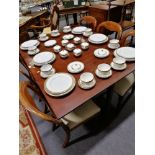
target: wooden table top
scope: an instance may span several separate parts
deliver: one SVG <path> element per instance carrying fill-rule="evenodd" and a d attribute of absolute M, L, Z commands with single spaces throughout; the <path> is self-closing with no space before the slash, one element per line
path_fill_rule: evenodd
<path fill-rule="evenodd" d="M 100 45 L 95 45 L 90 43 L 89 49 L 85 51 L 83 51 L 83 53 L 81 57 L 75 57 L 72 52 L 68 53 L 70 54 L 68 58 L 64 59 L 60 58 L 59 54 L 56 54 L 56 59 L 54 63 L 52 65 L 56 70 L 56 72 L 68 72 L 67 70 L 67 66 L 70 62 L 75 61 L 80 61 L 84 63 L 85 67 L 83 72 L 90 72 L 94 74 L 96 80 L 96 84 L 95 87 L 89 90 L 85 90 L 81 89 L 78 85 L 78 80 L 81 74 L 82 73 L 75 74 L 71 74 L 75 77 L 76 81 L 76 86 L 74 90 L 69 94 L 65 96 L 57 98 L 47 95 L 45 91 L 44 90 L 44 83 L 45 79 L 41 78 L 38 72 L 41 69 L 38 67 L 32 68 L 30 69 L 31 73 L 43 94 L 48 103 L 50 108 L 58 119 L 62 117 L 73 110 L 81 105 L 85 102 L 112 85 L 130 73 L 134 71 L 135 67 L 135 63 L 127 63 L 127 68 L 123 71 L 114 71 L 113 69 L 113 73 L 111 77 L 107 79 L 102 79 L 98 78 L 95 74 L 95 70 L 96 70 L 98 64 L 105 63 L 109 64 L 111 63 L 114 56 L 113 55 L 113 50 L 109 49 L 110 53 L 110 54 L 107 58 L 101 59 L 95 57 L 93 53 L 95 49 L 100 48 L 108 48 L 107 46 L 108 42 Z M 20 53 L 27 65 L 29 65 L 29 63 L 32 59 L 32 57 L 27 54 L 27 52 L 20 50 Z M 53 48 L 47 48 L 45 47 L 43 42 L 41 42 L 38 48 L 42 51 L 49 51 L 53 52 Z M 63 33 L 57 38 L 52 38 L 57 40 L 57 44 L 61 45 L 60 43 L 62 39 Z M 81 47 L 78 44 L 77 47 Z"/>
<path fill-rule="evenodd" d="M 124 5 L 124 0 L 117 0 L 110 3 L 113 5 L 120 6 L 122 6 Z M 128 5 L 132 3 L 135 3 L 135 0 L 126 0 L 125 3 L 125 5 Z"/>

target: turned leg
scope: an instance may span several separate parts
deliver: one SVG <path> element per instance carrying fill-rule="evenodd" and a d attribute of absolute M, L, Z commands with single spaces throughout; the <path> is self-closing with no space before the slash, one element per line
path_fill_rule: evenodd
<path fill-rule="evenodd" d="M 64 148 L 68 146 L 69 145 L 70 137 L 70 129 L 66 126 L 64 127 L 63 127 L 65 131 L 66 135 L 63 146 Z"/>

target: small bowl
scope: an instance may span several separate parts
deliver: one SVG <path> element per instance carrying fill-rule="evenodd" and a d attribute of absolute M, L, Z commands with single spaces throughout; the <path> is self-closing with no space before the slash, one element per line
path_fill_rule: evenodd
<path fill-rule="evenodd" d="M 57 45 L 53 47 L 54 51 L 57 53 L 59 53 L 61 50 L 61 46 Z"/>
<path fill-rule="evenodd" d="M 89 43 L 85 42 L 84 42 L 82 43 L 81 44 L 81 48 L 85 50 L 89 48 Z"/>
<path fill-rule="evenodd" d="M 69 51 L 73 51 L 75 47 L 75 45 L 71 43 L 70 43 L 66 45 L 67 50 Z"/>
<path fill-rule="evenodd" d="M 59 55 L 63 58 L 67 58 L 69 55 L 68 51 L 66 50 L 61 50 L 63 51 L 59 52 Z"/>
<path fill-rule="evenodd" d="M 82 54 L 82 50 L 79 48 L 77 48 L 73 50 L 73 54 L 78 57 L 79 56 Z"/>
<path fill-rule="evenodd" d="M 73 39 L 75 44 L 80 44 L 81 42 L 81 38 L 80 37 L 76 37 Z"/>
<path fill-rule="evenodd" d="M 62 40 L 61 42 L 62 46 L 66 46 L 69 42 L 68 40 Z"/>

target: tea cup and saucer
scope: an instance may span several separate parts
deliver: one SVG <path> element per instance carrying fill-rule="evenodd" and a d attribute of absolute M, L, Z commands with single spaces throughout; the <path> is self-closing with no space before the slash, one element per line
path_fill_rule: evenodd
<path fill-rule="evenodd" d="M 53 65 L 47 64 L 43 65 L 40 69 L 40 76 L 43 78 L 47 78 L 55 73 L 55 69 L 51 66 Z"/>
<path fill-rule="evenodd" d="M 61 50 L 61 46 L 57 45 L 56 44 L 53 48 L 55 53 L 59 53 Z"/>
<path fill-rule="evenodd" d="M 40 50 L 35 46 L 32 46 L 28 48 L 28 53 L 29 55 L 33 55 L 37 54 Z"/>
<path fill-rule="evenodd" d="M 40 34 L 39 35 L 39 41 L 45 41 L 49 39 L 50 38 L 46 35 L 48 34 L 42 33 Z"/>
<path fill-rule="evenodd" d="M 71 26 L 67 26 L 63 27 L 63 32 L 66 33 L 71 32 Z"/>
<path fill-rule="evenodd" d="M 81 42 L 81 47 L 83 50 L 87 50 L 89 47 L 89 43 L 87 42 L 83 42 L 82 44 Z"/>
<path fill-rule="evenodd" d="M 111 49 L 116 49 L 120 47 L 119 40 L 117 39 L 111 39 L 109 42 L 108 47 Z"/>
<path fill-rule="evenodd" d="M 63 50 L 59 52 L 60 57 L 63 58 L 67 58 L 69 56 L 69 52 L 67 50 Z"/>
<path fill-rule="evenodd" d="M 56 37 L 60 36 L 60 34 L 58 30 L 57 29 L 52 31 L 51 30 L 51 35 L 52 37 Z"/>
<path fill-rule="evenodd" d="M 127 66 L 126 61 L 124 58 L 119 57 L 115 57 L 114 59 L 113 57 L 113 62 L 111 62 L 111 67 L 115 70 L 122 70 L 126 69 Z"/>

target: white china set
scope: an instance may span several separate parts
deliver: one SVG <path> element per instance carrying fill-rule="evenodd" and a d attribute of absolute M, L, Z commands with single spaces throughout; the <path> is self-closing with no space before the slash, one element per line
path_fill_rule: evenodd
<path fill-rule="evenodd" d="M 69 52 L 67 50 L 63 50 L 59 52 L 60 57 L 63 58 L 67 58 L 69 56 Z"/>
<path fill-rule="evenodd" d="M 111 49 L 116 49 L 120 47 L 119 40 L 117 39 L 111 39 L 109 42 L 108 47 Z"/>
<path fill-rule="evenodd" d="M 111 63 L 111 67 L 115 70 L 122 70 L 126 69 L 127 66 L 126 61 L 124 58 L 118 57 L 113 58 L 113 61 Z"/>
<path fill-rule="evenodd" d="M 39 39 L 38 37 L 39 41 L 46 41 L 50 38 L 46 35 L 48 34 L 42 33 L 40 34 L 39 35 Z"/>
<path fill-rule="evenodd" d="M 83 33 L 83 36 L 88 37 L 93 34 L 92 29 L 91 28 L 87 28 Z"/>
<path fill-rule="evenodd" d="M 34 55 L 38 53 L 39 53 L 40 50 L 35 46 L 32 46 L 28 48 L 28 54 L 30 55 Z"/>
<path fill-rule="evenodd" d="M 73 50 L 73 53 L 75 57 L 78 57 L 82 55 L 82 50 L 79 48 L 77 48 Z"/>
<path fill-rule="evenodd" d="M 37 46 L 36 47 L 41 43 L 37 40 L 29 40 L 24 42 L 20 45 L 20 48 L 23 50 L 29 50 L 27 49 L 33 46 Z"/>
<path fill-rule="evenodd" d="M 78 61 L 74 61 L 70 63 L 69 63 L 67 67 L 67 70 L 71 73 L 79 73 L 83 71 L 84 69 L 84 64 L 82 62 Z"/>
<path fill-rule="evenodd" d="M 72 29 L 72 31 L 73 34 L 83 34 L 83 32 L 85 32 L 87 28 L 88 27 L 83 26 L 79 26 Z"/>
<path fill-rule="evenodd" d="M 109 50 L 108 50 L 104 48 L 99 48 L 94 51 L 94 55 L 98 58 L 104 58 L 108 56 L 109 56 L 110 53 Z"/>
<path fill-rule="evenodd" d="M 52 46 L 56 45 L 57 41 L 56 43 L 56 40 L 49 40 L 44 43 L 45 47 L 54 47 Z"/>
<path fill-rule="evenodd" d="M 52 31 L 51 30 L 51 35 L 52 37 L 56 37 L 60 36 L 60 34 L 58 30 L 57 29 Z"/>
<path fill-rule="evenodd" d="M 108 41 L 108 37 L 106 35 L 99 33 L 95 33 L 97 34 L 93 34 L 89 36 L 88 40 L 90 43 L 97 44 L 102 44 Z"/>
<path fill-rule="evenodd" d="M 66 33 L 71 32 L 71 27 L 70 26 L 66 26 L 64 27 L 63 28 L 63 32 Z"/>

